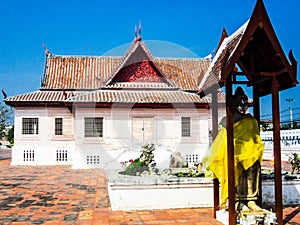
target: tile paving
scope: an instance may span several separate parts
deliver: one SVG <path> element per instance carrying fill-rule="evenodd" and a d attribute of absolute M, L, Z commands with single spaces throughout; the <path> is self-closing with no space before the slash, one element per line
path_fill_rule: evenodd
<path fill-rule="evenodd" d="M 221 224 L 213 218 L 213 212 L 212 208 L 173 209 L 167 210 L 156 210 L 112 211 L 110 207 L 107 188 L 107 180 L 104 171 L 92 170 L 74 170 L 67 166 L 10 166 L 10 159 L 0 160 L 0 224 L 25 225 L 30 224 L 87 225 L 91 224 L 100 225 L 156 225 L 160 224 L 169 225 L 181 224 L 196 225 L 216 225 Z M 284 209 L 285 220 L 285 224 L 295 225 L 300 224 L 300 207 L 288 207 Z"/>

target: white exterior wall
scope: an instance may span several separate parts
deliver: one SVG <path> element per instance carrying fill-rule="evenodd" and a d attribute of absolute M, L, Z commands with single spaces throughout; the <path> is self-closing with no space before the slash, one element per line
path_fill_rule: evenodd
<path fill-rule="evenodd" d="M 280 132 L 280 136 L 281 142 L 280 140 L 281 150 L 281 156 L 283 161 L 287 161 L 289 156 L 293 153 L 295 153 L 300 154 L 300 129 L 293 129 L 291 130 L 281 130 Z M 260 134 L 265 146 L 264 157 L 264 159 L 272 160 L 274 155 L 273 144 L 274 144 L 273 139 L 273 131 L 262 131 Z"/>
<path fill-rule="evenodd" d="M 114 107 L 110 108 L 87 108 L 73 107 L 73 114 L 66 108 L 50 108 L 45 107 L 27 108 L 21 108 L 17 107 L 15 111 L 15 144 L 12 155 L 12 165 L 40 165 L 71 164 L 75 168 L 88 168 L 92 167 L 113 168 L 120 169 L 120 162 L 136 158 L 140 155 L 140 151 L 143 141 L 137 132 L 141 123 L 145 123 L 145 130 L 148 129 L 146 137 L 152 140 L 144 140 L 144 143 L 155 143 L 156 149 L 154 153 L 156 161 L 159 167 L 168 167 L 171 153 L 176 151 L 180 151 L 183 157 L 187 157 L 190 161 L 201 160 L 209 145 L 210 116 L 210 111 L 206 109 L 186 108 L 173 109 L 127 108 Z M 84 137 L 84 117 L 103 117 L 103 137 L 90 138 Z M 39 134 L 35 135 L 22 135 L 22 118 L 39 118 Z M 191 137 L 181 137 L 181 117 L 191 117 Z M 54 135 L 54 122 L 56 117 L 63 118 L 63 135 Z M 68 156 L 67 161 L 57 161 L 56 156 L 57 150 L 67 151 Z M 34 150 L 34 161 L 24 160 L 24 151 L 27 153 Z"/>
<path fill-rule="evenodd" d="M 43 165 L 66 164 L 70 164 L 72 160 L 72 156 L 75 146 L 73 130 L 73 120 L 72 115 L 67 108 L 51 108 L 33 107 L 29 109 L 27 108 L 18 108 L 15 109 L 14 145 L 12 151 L 12 165 Z M 38 134 L 29 135 L 27 134 L 22 134 L 22 118 L 38 118 L 39 122 L 38 126 L 39 128 Z M 64 135 L 58 136 L 54 135 L 54 125 L 55 117 L 63 118 L 63 129 Z M 67 152 L 68 161 L 57 161 L 57 150 L 63 150 Z"/>

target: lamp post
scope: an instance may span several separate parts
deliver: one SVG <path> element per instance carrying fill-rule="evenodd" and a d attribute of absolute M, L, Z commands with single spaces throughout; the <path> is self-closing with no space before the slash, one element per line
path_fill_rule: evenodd
<path fill-rule="evenodd" d="M 293 129 L 293 124 L 292 111 L 291 102 L 295 99 L 291 98 L 287 98 L 286 100 L 290 105 L 289 109 L 290 117 L 290 128 Z"/>

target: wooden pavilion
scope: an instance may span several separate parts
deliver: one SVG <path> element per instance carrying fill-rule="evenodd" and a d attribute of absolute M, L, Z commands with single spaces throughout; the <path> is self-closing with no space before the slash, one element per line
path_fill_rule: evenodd
<path fill-rule="evenodd" d="M 200 95 L 205 96 L 208 94 L 212 94 L 213 137 L 216 137 L 218 131 L 217 90 L 221 87 L 226 86 L 227 141 L 228 166 L 228 174 L 232 174 L 228 178 L 229 225 L 235 224 L 235 213 L 234 160 L 233 123 L 233 106 L 232 97 L 234 84 L 245 84 L 252 87 L 253 95 L 253 108 L 254 116 L 259 122 L 260 118 L 260 97 L 268 95 L 272 95 L 272 109 L 274 152 L 275 190 L 275 212 L 278 219 L 278 224 L 283 224 L 281 161 L 280 132 L 279 97 L 279 91 L 285 90 L 296 86 L 297 82 L 297 62 L 293 56 L 292 51 L 289 52 L 289 61 L 287 58 L 281 46 L 273 28 L 262 0 L 257 0 L 254 10 L 249 20 L 234 33 L 229 36 L 224 28 L 217 52 L 209 68 L 199 86 L 199 90 Z M 214 210 L 216 213 L 219 203 L 219 184 L 216 179 L 214 182 Z M 242 76 L 246 78 L 245 80 L 239 79 L 238 76 Z"/>

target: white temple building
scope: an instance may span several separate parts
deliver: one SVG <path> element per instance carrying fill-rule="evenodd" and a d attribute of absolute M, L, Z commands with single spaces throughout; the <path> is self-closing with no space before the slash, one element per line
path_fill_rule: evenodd
<path fill-rule="evenodd" d="M 59 56 L 46 51 L 45 67 L 40 89 L 36 91 L 6 98 L 5 103 L 15 108 L 15 142 L 12 152 L 12 165 L 55 165 L 68 164 L 75 168 L 87 168 L 91 167 L 114 168 L 120 167 L 120 162 L 128 160 L 139 156 L 141 147 L 144 143 L 154 143 L 157 149 L 155 155 L 158 166 L 168 166 L 171 153 L 179 151 L 190 163 L 201 160 L 209 145 L 209 133 L 211 129 L 210 97 L 200 97 L 197 93 L 199 83 L 210 66 L 211 60 L 204 58 L 154 58 L 139 35 L 123 57 L 103 56 Z M 220 104 L 224 104 L 224 95 L 220 91 Z"/>

